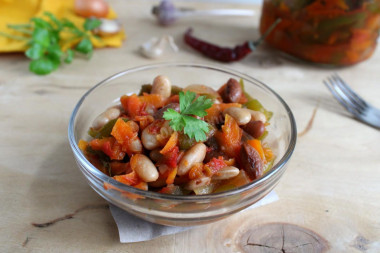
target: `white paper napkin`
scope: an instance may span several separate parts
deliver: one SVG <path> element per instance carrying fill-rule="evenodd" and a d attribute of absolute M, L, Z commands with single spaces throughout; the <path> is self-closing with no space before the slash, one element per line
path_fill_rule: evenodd
<path fill-rule="evenodd" d="M 131 243 L 136 242 L 147 241 L 157 237 L 167 235 L 174 234 L 191 229 L 193 227 L 177 227 L 160 225 L 148 222 L 132 215 L 125 211 L 111 204 L 110 205 L 111 213 L 117 225 L 119 231 L 120 243 Z M 276 201 L 279 199 L 277 194 L 273 191 L 262 199 L 246 209 L 245 210 L 265 205 Z"/>

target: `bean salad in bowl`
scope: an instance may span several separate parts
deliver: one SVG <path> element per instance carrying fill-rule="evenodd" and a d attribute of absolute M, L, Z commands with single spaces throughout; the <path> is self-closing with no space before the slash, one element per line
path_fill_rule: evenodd
<path fill-rule="evenodd" d="M 143 85 L 139 94 L 125 95 L 120 96 L 120 105 L 110 107 L 95 119 L 88 133 L 93 138 L 89 141 L 80 140 L 79 145 L 87 158 L 95 167 L 105 174 L 124 184 L 144 190 L 150 190 L 168 194 L 186 195 L 191 194 L 207 194 L 222 191 L 243 185 L 262 176 L 264 172 L 271 168 L 274 158 L 273 152 L 263 141 L 271 114 L 256 100 L 245 94 L 243 82 L 230 77 L 217 91 L 205 85 L 190 85 L 184 88 L 173 86 L 168 76 L 159 75 L 149 84 Z M 105 184 L 105 189 L 110 186 Z"/>
<path fill-rule="evenodd" d="M 187 226 L 208 223 L 228 216 L 251 205 L 269 193 L 275 186 L 283 174 L 294 149 L 296 140 L 296 128 L 294 118 L 288 106 L 277 94 L 264 84 L 249 76 L 236 71 L 207 65 L 182 63 L 164 63 L 133 68 L 111 76 L 90 89 L 79 101 L 72 114 L 69 125 L 69 141 L 79 168 L 92 188 L 107 201 L 139 217 L 158 224 Z"/>

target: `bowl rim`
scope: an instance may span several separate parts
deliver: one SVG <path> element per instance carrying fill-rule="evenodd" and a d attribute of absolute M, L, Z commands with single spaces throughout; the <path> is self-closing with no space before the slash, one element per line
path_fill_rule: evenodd
<path fill-rule="evenodd" d="M 290 108 L 286 103 L 277 93 L 264 83 L 242 72 L 222 66 L 201 63 L 179 62 L 169 62 L 165 63 L 148 64 L 130 68 L 112 75 L 98 83 L 87 91 L 80 99 L 77 103 L 70 117 L 68 128 L 68 137 L 71 148 L 77 160 L 94 176 L 98 178 L 102 181 L 110 184 L 118 189 L 146 197 L 164 200 L 181 201 L 195 201 L 217 199 L 239 194 L 257 186 L 269 180 L 283 168 L 290 158 L 295 148 L 297 137 L 297 132 L 295 119 Z M 127 74 L 150 69 L 162 68 L 164 67 L 170 67 L 193 68 L 207 69 L 237 76 L 263 87 L 267 91 L 274 95 L 285 109 L 289 118 L 291 131 L 290 134 L 290 141 L 285 153 L 277 163 L 266 173 L 261 177 L 249 183 L 239 187 L 222 192 L 202 195 L 173 195 L 150 191 L 141 190 L 134 187 L 123 184 L 104 174 L 91 164 L 85 157 L 75 140 L 74 128 L 77 114 L 84 100 L 96 89 L 100 86 L 104 85 L 111 81 Z"/>

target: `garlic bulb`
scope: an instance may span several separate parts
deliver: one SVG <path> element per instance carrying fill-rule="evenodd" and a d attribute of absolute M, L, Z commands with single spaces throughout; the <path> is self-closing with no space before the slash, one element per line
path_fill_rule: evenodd
<path fill-rule="evenodd" d="M 174 52 L 178 52 L 179 50 L 177 46 L 174 41 L 173 37 L 171 36 L 166 35 L 161 37 L 162 38 L 153 37 L 144 43 L 140 46 L 140 51 L 142 55 L 148 58 L 153 59 L 160 57 L 164 52 L 167 46 L 168 43 L 170 47 Z"/>

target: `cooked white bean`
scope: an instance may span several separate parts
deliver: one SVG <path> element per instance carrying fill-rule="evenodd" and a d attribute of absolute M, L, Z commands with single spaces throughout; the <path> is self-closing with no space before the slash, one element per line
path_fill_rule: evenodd
<path fill-rule="evenodd" d="M 111 120 L 115 119 L 119 117 L 121 113 L 120 109 L 117 107 L 112 107 L 110 108 L 109 108 L 104 112 L 97 116 L 93 122 L 92 127 L 95 129 L 99 129 L 109 122 Z"/>
<path fill-rule="evenodd" d="M 183 157 L 180 161 L 178 166 L 178 170 L 177 174 L 181 176 L 181 175 L 185 175 L 195 163 L 198 163 L 203 161 L 206 155 L 207 148 L 205 144 L 201 143 L 198 143 L 192 147 L 185 153 Z"/>
<path fill-rule="evenodd" d="M 152 182 L 157 180 L 159 176 L 158 172 L 155 166 L 152 162 L 147 156 L 141 154 L 137 154 L 133 156 L 132 157 L 130 162 L 132 170 L 136 172 L 139 177 L 145 182 Z"/>
<path fill-rule="evenodd" d="M 160 144 L 156 138 L 157 134 L 153 134 L 150 130 L 153 125 L 155 122 L 152 123 L 152 124 L 147 127 L 142 131 L 141 138 L 142 143 L 145 148 L 149 150 L 152 150 L 160 146 Z"/>
<path fill-rule="evenodd" d="M 159 94 L 164 98 L 169 98 L 171 94 L 171 86 L 172 88 L 171 82 L 168 77 L 162 75 L 158 75 L 154 80 L 152 86 L 151 94 Z"/>
<path fill-rule="evenodd" d="M 240 171 L 239 169 L 233 166 L 227 166 L 221 169 L 213 175 L 212 179 L 217 180 L 223 180 L 232 178 L 238 175 Z"/>
<path fill-rule="evenodd" d="M 200 187 L 205 186 L 211 183 L 211 178 L 209 177 L 199 177 L 201 178 L 194 179 L 188 182 L 185 186 L 185 188 L 189 190 L 193 190 Z"/>
<path fill-rule="evenodd" d="M 262 121 L 264 124 L 267 120 L 266 121 L 266 116 L 261 112 L 248 109 L 245 110 L 248 110 L 250 112 L 252 119 L 253 120 L 258 121 Z"/>
<path fill-rule="evenodd" d="M 235 119 L 239 126 L 240 125 L 244 125 L 248 123 L 251 119 L 251 114 L 247 109 L 236 107 L 230 107 L 226 109 L 225 109 L 223 113 L 224 115 L 228 114 Z"/>
<path fill-rule="evenodd" d="M 132 140 L 130 144 L 130 147 L 129 147 L 132 152 L 134 153 L 138 153 L 142 151 L 142 145 L 140 140 L 137 136 L 136 139 Z"/>

